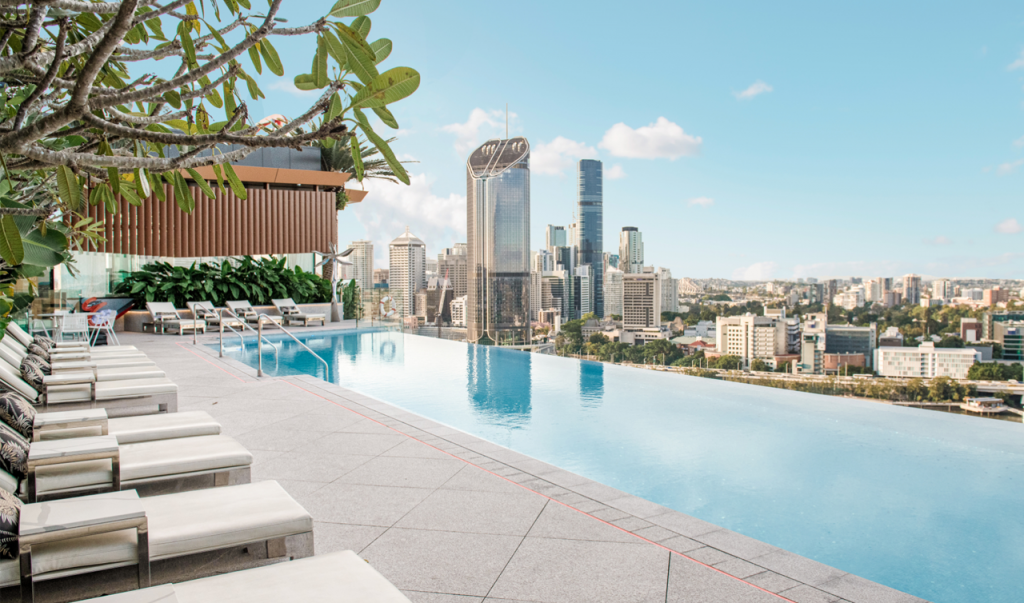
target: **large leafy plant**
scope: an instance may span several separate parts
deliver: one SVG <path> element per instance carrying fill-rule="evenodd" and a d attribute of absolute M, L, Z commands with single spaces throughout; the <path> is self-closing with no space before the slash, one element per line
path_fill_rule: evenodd
<path fill-rule="evenodd" d="M 247 300 L 254 305 L 270 305 L 273 299 L 290 297 L 297 303 L 325 303 L 331 300 L 331 283 L 298 267 L 290 269 L 285 266 L 286 259 L 244 257 L 238 261 L 226 261 L 219 264 L 204 263 L 183 267 L 161 262 L 146 265 L 139 272 L 123 272 L 124 279 L 115 289 L 115 293 L 131 296 L 138 308 L 144 308 L 147 301 L 170 302 L 183 309 L 189 301 L 209 301 L 220 307 L 230 300 Z"/>

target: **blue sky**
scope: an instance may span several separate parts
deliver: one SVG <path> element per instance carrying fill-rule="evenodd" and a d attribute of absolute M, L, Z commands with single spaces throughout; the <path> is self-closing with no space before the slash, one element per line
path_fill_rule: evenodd
<path fill-rule="evenodd" d="M 617 178 L 605 181 L 605 248 L 616 248 L 621 226 L 638 226 L 644 234 L 647 264 L 669 267 L 676 277 L 770 278 L 898 275 L 912 271 L 927 275 L 1024 278 L 1024 3 L 864 2 L 842 5 L 818 2 L 636 3 L 631 12 L 620 2 L 559 0 L 514 2 L 385 0 L 373 18 L 371 38 L 391 37 L 396 47 L 385 66 L 414 66 L 423 76 L 419 92 L 392 107 L 401 126 L 395 152 L 412 160 L 413 187 L 368 184 L 368 201 L 341 213 L 340 242 L 369 237 L 376 245 L 376 264 L 386 266 L 386 243 L 409 225 L 433 253 L 465 237 L 465 157 L 469 148 L 504 131 L 504 106 L 509 102 L 512 133 L 526 136 L 532 144 L 532 248 L 542 247 L 545 223 L 566 224 L 573 218 L 575 160 L 598 157 Z M 274 40 L 285 62 L 287 78 L 280 82 L 265 72 L 261 82 L 268 96 L 252 113 L 296 114 L 312 100 L 290 87 L 291 76 L 308 71 L 314 40 Z M 291 26 L 316 19 L 333 1 L 292 0 L 283 11 Z"/>

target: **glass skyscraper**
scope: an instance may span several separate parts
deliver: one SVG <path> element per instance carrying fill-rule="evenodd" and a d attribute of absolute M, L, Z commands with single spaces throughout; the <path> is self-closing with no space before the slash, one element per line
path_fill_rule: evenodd
<path fill-rule="evenodd" d="M 467 340 L 472 343 L 507 343 L 522 344 L 530 342 L 530 196 L 529 143 L 523 136 L 505 140 L 491 140 L 474 150 L 467 162 L 467 228 L 468 284 L 466 313 L 467 325 Z"/>
<path fill-rule="evenodd" d="M 592 293 L 592 309 L 599 318 L 604 318 L 603 271 L 604 267 L 603 244 L 603 166 L 601 161 L 588 159 L 579 160 L 578 171 L 578 225 L 579 265 L 590 265 Z"/>

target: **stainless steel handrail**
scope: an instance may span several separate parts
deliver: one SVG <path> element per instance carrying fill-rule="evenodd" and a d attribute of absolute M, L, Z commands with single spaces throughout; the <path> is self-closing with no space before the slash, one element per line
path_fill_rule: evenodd
<path fill-rule="evenodd" d="M 262 336 L 262 332 L 255 329 L 233 311 L 227 308 L 222 308 L 219 312 L 221 319 L 219 322 L 221 326 L 221 338 L 220 347 L 221 345 L 220 355 L 223 356 L 223 326 L 227 326 L 228 329 L 239 335 L 244 349 L 244 336 L 229 325 L 224 325 L 224 314 L 226 313 L 240 322 L 243 326 L 243 331 L 247 328 L 255 333 L 275 350 L 275 358 L 279 358 L 280 348 L 271 341 Z M 257 347 L 261 350 L 261 346 Z"/>
<path fill-rule="evenodd" d="M 325 380 L 329 380 L 329 366 L 327 362 L 310 348 L 287 330 L 284 326 L 277 322 L 269 315 L 262 313 L 258 315 L 258 326 L 260 338 L 258 340 L 258 377 L 263 377 L 262 362 L 262 348 L 264 317 L 269 322 L 277 327 L 289 337 L 310 353 L 325 366 Z"/>
<path fill-rule="evenodd" d="M 219 333 L 219 356 L 223 358 L 223 341 L 224 327 L 226 326 L 232 332 L 239 336 L 242 349 L 244 354 L 244 336 L 229 325 L 226 325 L 221 315 L 221 319 L 218 321 Z"/>

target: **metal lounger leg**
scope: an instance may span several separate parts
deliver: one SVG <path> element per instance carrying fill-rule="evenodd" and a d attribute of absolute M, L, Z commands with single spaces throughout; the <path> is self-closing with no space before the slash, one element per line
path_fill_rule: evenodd
<path fill-rule="evenodd" d="M 148 528 L 148 521 L 137 528 L 137 545 L 138 567 L 138 574 L 139 588 L 148 588 L 151 584 L 151 568 L 149 551 Z"/>
<path fill-rule="evenodd" d="M 20 562 L 20 577 L 21 597 L 22 603 L 34 603 L 34 582 L 32 576 L 32 562 L 31 547 L 21 547 L 19 552 Z"/>

